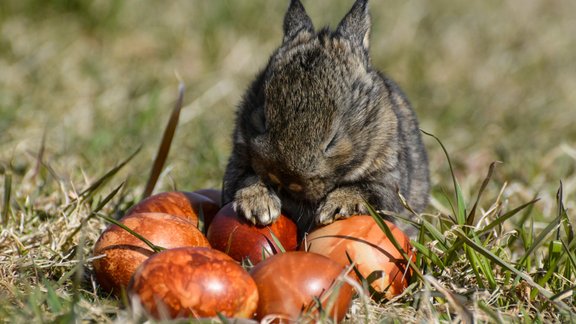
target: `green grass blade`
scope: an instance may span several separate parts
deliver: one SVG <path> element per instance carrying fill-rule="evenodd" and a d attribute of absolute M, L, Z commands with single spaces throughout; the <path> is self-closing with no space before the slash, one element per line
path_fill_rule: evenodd
<path fill-rule="evenodd" d="M 560 254 L 562 251 L 562 243 L 558 241 L 551 241 L 549 247 L 549 253 L 546 262 L 546 273 L 536 281 L 542 286 L 546 285 L 552 277 L 553 275 L 557 273 L 557 266 L 560 259 Z M 536 290 L 531 292 L 530 298 L 533 299 L 538 295 Z"/>
<path fill-rule="evenodd" d="M 556 201 L 558 208 L 558 215 L 561 219 L 565 234 L 567 238 L 567 242 L 571 243 L 575 236 L 573 227 L 568 216 L 567 212 L 563 203 L 563 185 L 561 181 L 558 189 L 556 197 Z"/>
<path fill-rule="evenodd" d="M 554 295 L 549 298 L 552 300 L 556 300 L 560 299 L 560 300 L 564 299 L 569 298 L 576 292 L 576 285 L 574 285 L 562 291 L 561 291 Z"/>
<path fill-rule="evenodd" d="M 487 281 L 489 286 L 491 289 L 495 289 L 497 287 L 497 283 L 495 277 L 491 263 L 483 256 L 479 255 L 478 258 L 480 268 Z M 481 246 L 483 246 L 476 235 L 474 235 L 474 239 L 477 244 Z"/>
<path fill-rule="evenodd" d="M 450 207 L 450 211 L 451 210 L 453 215 L 457 215 L 458 213 L 452 201 L 449 197 L 448 193 L 446 192 L 444 188 L 442 190 L 442 196 L 446 201 Z M 453 224 L 457 224 L 457 220 L 451 215 L 446 215 L 452 222 Z"/>
<path fill-rule="evenodd" d="M 571 246 L 567 246 L 565 242 L 563 241 L 561 241 L 563 246 L 566 257 L 568 258 L 572 267 L 572 268 L 576 269 L 576 253 L 574 248 L 576 245 L 573 240 L 571 243 Z"/>
<path fill-rule="evenodd" d="M 178 123 L 180 114 L 183 104 L 183 100 L 185 87 L 183 83 L 180 83 L 178 90 L 178 97 L 167 124 L 164 131 L 151 171 L 143 193 L 141 199 L 143 199 L 151 195 L 164 166 L 166 160 L 169 153 L 172 142 Z"/>
<path fill-rule="evenodd" d="M 562 247 L 562 251 L 558 259 L 558 264 L 564 267 L 563 271 L 560 269 L 558 269 L 559 273 L 563 272 L 564 278 L 573 278 L 573 274 L 576 273 L 576 240 L 574 240 L 568 244 L 562 240 L 560 240 Z M 571 283 L 563 282 L 560 289 L 562 289 Z"/>
<path fill-rule="evenodd" d="M 434 225 L 427 221 L 423 219 L 422 220 L 422 227 L 421 231 L 426 230 L 426 232 L 430 235 L 433 240 L 436 240 L 439 244 L 438 248 L 439 248 L 444 251 L 448 250 L 449 248 L 449 243 L 447 239 Z"/>
<path fill-rule="evenodd" d="M 138 233 L 129 228 L 125 225 L 118 221 L 105 215 L 97 214 L 97 216 L 113 224 L 118 226 L 137 238 L 139 239 L 147 245 L 155 252 L 159 252 L 163 250 L 165 250 L 165 248 L 156 245 Z"/>
<path fill-rule="evenodd" d="M 122 187 L 124 186 L 125 182 L 122 182 L 119 186 L 115 188 L 112 192 L 105 197 L 88 216 L 81 221 L 80 225 L 75 228 L 68 236 L 65 241 L 66 243 L 71 242 L 73 237 L 84 227 L 89 220 L 96 216 L 99 211 L 106 206 L 109 201 L 114 197 L 115 197 Z"/>
<path fill-rule="evenodd" d="M 482 289 L 485 288 L 484 283 L 484 282 L 480 273 L 481 272 L 480 267 L 480 263 L 479 258 L 475 251 L 467 246 L 464 246 L 464 250 L 469 264 L 476 278 L 476 282 L 478 286 Z"/>
<path fill-rule="evenodd" d="M 533 244 L 535 235 L 534 232 L 534 221 L 531 217 L 528 223 L 528 228 L 526 228 L 522 225 L 519 226 L 519 232 L 523 246 L 524 250 L 528 251 Z M 525 268 L 530 269 L 531 267 L 531 259 L 529 255 L 526 255 L 525 264 Z M 524 225 L 524 222 L 519 223 Z"/>
<path fill-rule="evenodd" d="M 490 317 L 493 322 L 493 323 L 497 323 L 499 324 L 504 323 L 499 313 L 483 300 L 479 300 L 477 304 L 480 310 L 481 310 Z"/>
<path fill-rule="evenodd" d="M 63 308 L 63 305 L 59 297 L 50 283 L 46 280 L 44 280 L 44 285 L 46 288 L 46 302 L 48 306 L 53 313 L 58 313 L 62 312 Z"/>
<path fill-rule="evenodd" d="M 407 263 L 408 266 L 412 267 L 413 271 L 418 277 L 422 278 L 423 276 L 420 270 L 414 263 L 408 254 L 408 251 L 404 251 L 403 247 L 399 244 L 388 226 L 384 221 L 381 216 L 377 213 L 371 205 L 366 202 L 364 202 L 370 214 L 376 223 L 393 245 L 396 249 L 402 256 Z"/>
<path fill-rule="evenodd" d="M 11 211 L 10 206 L 11 197 L 12 183 L 12 177 L 11 173 L 7 172 L 4 175 L 4 190 L 3 205 L 1 217 L 1 222 L 2 227 L 6 227 L 7 226 Z"/>
<path fill-rule="evenodd" d="M 479 236 L 483 235 L 487 233 L 497 226 L 502 225 L 505 221 L 514 216 L 521 211 L 527 207 L 532 205 L 538 201 L 539 201 L 539 197 L 534 199 L 526 203 L 507 212 L 479 230 L 478 234 Z"/>
<path fill-rule="evenodd" d="M 85 200 L 92 196 L 96 193 L 98 189 L 112 179 L 113 176 L 121 169 L 141 151 L 141 147 L 139 147 L 127 158 L 112 169 L 105 173 L 104 175 L 94 182 L 87 188 L 78 195 L 78 198 L 74 199 L 68 206 L 74 205 L 80 198 Z"/>
<path fill-rule="evenodd" d="M 485 189 L 489 183 L 492 177 L 493 172 L 496 164 L 501 162 L 495 161 L 490 164 L 488 172 L 482 183 L 477 195 L 476 200 L 471 209 L 468 215 L 466 222 L 467 225 L 473 225 L 475 220 L 475 216 L 478 205 L 482 195 Z"/>
<path fill-rule="evenodd" d="M 462 194 L 462 191 L 455 175 L 452 163 L 449 155 L 447 150 L 439 138 L 432 134 L 422 130 L 421 131 L 425 134 L 432 137 L 437 141 L 441 148 L 445 156 L 448 163 L 455 193 L 456 206 L 457 212 L 455 216 L 459 225 L 464 225 L 466 221 L 466 212 L 465 201 Z"/>
<path fill-rule="evenodd" d="M 44 158 L 44 156 L 46 145 L 47 131 L 47 127 L 45 126 L 43 131 L 40 148 L 36 156 L 36 159 L 34 168 L 32 173 L 31 178 L 34 179 L 39 175 Z"/>
<path fill-rule="evenodd" d="M 436 266 L 440 268 L 441 270 L 445 270 L 446 267 L 440 258 L 434 252 L 424 245 L 416 241 L 411 240 L 411 244 L 417 249 L 418 253 L 417 256 L 423 256 L 425 257 Z"/>
<path fill-rule="evenodd" d="M 230 324 L 230 322 L 228 318 L 220 312 L 217 312 L 217 317 L 221 322 L 223 324 Z"/>
<path fill-rule="evenodd" d="M 270 228 L 268 228 L 272 240 L 279 249 L 280 251 L 278 252 L 282 253 L 285 253 L 286 251 L 282 244 L 278 238 Z"/>
<path fill-rule="evenodd" d="M 523 279 L 531 286 L 536 289 L 538 289 L 541 294 L 549 300 L 553 295 L 550 291 L 541 286 L 536 282 L 527 274 L 517 269 L 494 254 L 482 246 L 478 244 L 472 240 L 462 231 L 456 228 L 453 232 L 460 238 L 465 241 L 465 244 L 482 254 L 495 263 L 509 271 L 513 272 L 514 274 Z M 563 310 L 567 310 L 568 308 L 566 304 L 559 302 L 554 302 L 554 304 Z"/>
<path fill-rule="evenodd" d="M 46 321 L 44 318 L 44 313 L 41 308 L 41 304 L 42 306 L 44 302 L 43 294 L 40 290 L 40 286 L 33 289 L 27 297 L 27 303 L 30 310 L 34 316 L 34 320 L 38 321 L 40 323 L 45 323 Z"/>
<path fill-rule="evenodd" d="M 563 242 L 559 240 L 554 240 L 549 243 L 548 250 L 548 254 L 545 260 L 545 266 L 549 271 L 553 267 L 553 263 L 557 262 L 559 258 L 560 258 L 563 252 Z"/>
<path fill-rule="evenodd" d="M 555 218 L 552 222 L 548 224 L 544 230 L 535 238 L 533 242 L 529 248 L 525 253 L 518 263 L 519 265 L 523 265 L 524 263 L 532 253 L 534 251 L 543 244 L 546 237 L 560 226 L 561 216 Z"/>
<path fill-rule="evenodd" d="M 93 217 L 94 214 L 98 212 L 107 205 L 110 200 L 115 197 L 118 192 L 124 187 L 125 183 L 125 181 L 124 181 L 114 189 L 96 206 L 94 210 L 92 210 L 91 215 L 88 217 Z"/>
<path fill-rule="evenodd" d="M 200 203 L 198 213 L 198 223 L 197 227 L 205 236 L 207 233 L 207 228 L 205 220 L 205 216 L 202 205 Z"/>
<path fill-rule="evenodd" d="M 533 200 L 524 204 L 506 213 L 490 223 L 481 229 L 476 235 L 480 236 L 484 235 L 490 231 L 495 227 L 501 224 L 508 219 L 512 217 L 521 211 L 525 208 L 534 204 L 538 199 Z M 450 264 L 455 257 L 457 257 L 457 251 L 462 247 L 463 241 L 457 239 L 450 247 L 446 252 L 444 260 L 444 264 Z"/>
<path fill-rule="evenodd" d="M 373 208 L 373 207 L 366 203 L 366 205 L 368 209 L 370 214 L 376 223 L 384 233 L 394 246 L 398 252 L 405 256 L 406 261 L 408 258 L 406 254 L 408 252 L 404 250 L 397 241 L 388 226 L 381 217 Z"/>
<path fill-rule="evenodd" d="M 457 180 L 457 179 L 454 178 L 455 187 L 457 202 L 457 213 L 456 218 L 458 226 L 459 225 L 465 225 L 466 223 L 466 213 L 465 202 L 461 188 Z"/>

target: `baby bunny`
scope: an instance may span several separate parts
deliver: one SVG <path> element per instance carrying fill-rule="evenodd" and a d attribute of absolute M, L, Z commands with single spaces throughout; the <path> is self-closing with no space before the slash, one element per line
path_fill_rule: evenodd
<path fill-rule="evenodd" d="M 296 221 L 301 230 L 308 230 L 317 223 L 326 224 L 338 219 L 367 212 L 366 202 L 379 209 L 401 213 L 404 209 L 398 194 L 402 195 L 415 211 L 420 212 L 427 206 L 429 187 L 428 161 L 415 114 L 405 96 L 395 83 L 372 67 L 368 51 L 369 47 L 370 20 L 366 0 L 358 0 L 333 32 L 326 28 L 316 31 L 300 0 L 292 0 L 284 18 L 284 35 L 282 44 L 271 56 L 268 63 L 248 89 L 237 111 L 233 140 L 233 149 L 225 173 L 223 187 L 223 202 L 232 202 L 236 211 L 255 224 L 266 225 L 275 221 L 282 210 Z"/>

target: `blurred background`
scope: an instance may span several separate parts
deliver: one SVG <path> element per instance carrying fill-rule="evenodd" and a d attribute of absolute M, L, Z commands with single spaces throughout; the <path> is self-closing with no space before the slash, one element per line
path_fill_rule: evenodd
<path fill-rule="evenodd" d="M 185 104 L 164 174 L 156 190 L 192 190 L 204 187 L 219 187 L 229 152 L 235 108 L 254 74 L 266 64 L 269 55 L 281 43 L 282 18 L 289 1 L 270 0 L 162 1 L 1 0 L 0 5 L 0 171 L 14 173 L 13 183 L 24 184 L 34 171 L 37 157 L 43 149 L 43 160 L 54 178 L 79 186 L 92 182 L 142 145 L 142 150 L 123 172 L 129 180 L 128 188 L 139 195 L 144 185 L 166 123 L 177 95 L 179 77 L 186 85 Z M 512 200 L 526 201 L 536 195 L 543 197 L 538 210 L 551 217 L 559 181 L 563 181 L 566 206 L 573 209 L 576 186 L 576 42 L 576 2 L 571 0 L 439 1 L 412 0 L 398 1 L 370 0 L 373 25 L 370 49 L 374 65 L 399 83 L 415 107 L 422 129 L 439 137 L 446 146 L 466 195 L 473 197 L 493 160 L 502 161 L 489 188 L 495 196 L 501 191 Z M 354 1 L 350 0 L 302 1 L 317 27 L 324 25 L 335 27 Z M 451 188 L 448 163 L 436 140 L 424 136 L 430 157 L 434 195 L 440 197 Z"/>

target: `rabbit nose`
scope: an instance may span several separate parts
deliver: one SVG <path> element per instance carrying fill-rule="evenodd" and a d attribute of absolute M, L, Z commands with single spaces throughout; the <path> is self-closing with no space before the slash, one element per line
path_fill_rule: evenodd
<path fill-rule="evenodd" d="M 268 178 L 269 176 L 270 181 L 277 185 L 281 185 L 281 181 L 279 179 L 276 175 L 272 173 L 268 173 Z"/>
<path fill-rule="evenodd" d="M 272 173 L 268 173 L 268 177 L 272 183 L 273 183 L 281 187 L 284 187 L 293 192 L 297 193 L 302 192 L 304 188 L 303 185 L 299 184 L 295 182 L 290 182 L 287 186 L 283 183 L 287 183 L 282 181 L 281 181 L 279 177 L 276 175 Z"/>
<path fill-rule="evenodd" d="M 301 192 L 303 189 L 302 185 L 295 183 L 291 183 L 288 185 L 288 189 L 291 191 L 296 192 Z"/>

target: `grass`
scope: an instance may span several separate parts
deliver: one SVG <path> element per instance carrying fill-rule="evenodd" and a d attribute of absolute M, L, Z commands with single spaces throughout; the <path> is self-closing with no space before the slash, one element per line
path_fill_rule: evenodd
<path fill-rule="evenodd" d="M 139 310 L 119 307 L 123 303 L 102 293 L 92 278 L 90 261 L 92 245 L 107 224 L 97 214 L 118 217 L 141 197 L 165 126 L 178 95 L 179 77 L 186 86 L 184 105 L 165 168 L 155 191 L 219 187 L 229 151 L 233 110 L 248 83 L 281 39 L 281 19 L 287 3 L 280 1 L 173 1 L 168 3 L 110 2 L 10 0 L 0 2 L 0 293 L 0 322 L 141 321 Z M 424 226 L 415 245 L 421 255 L 416 265 L 422 274 L 403 295 L 392 301 L 362 305 L 357 301 L 350 311 L 351 321 L 453 322 L 473 319 L 480 322 L 574 322 L 576 273 L 574 228 L 576 192 L 576 94 L 576 40 L 571 35 L 576 26 L 574 1 L 515 0 L 506 2 L 396 1 L 370 0 L 373 24 L 371 50 L 374 64 L 398 81 L 412 102 L 421 120 L 421 128 L 442 140 L 451 161 L 433 137 L 424 136 L 430 157 L 433 188 L 430 208 L 418 218 Z M 350 6 L 352 1 L 303 1 L 316 25 L 335 25 Z M 140 147 L 139 154 L 120 168 L 114 169 Z"/>

